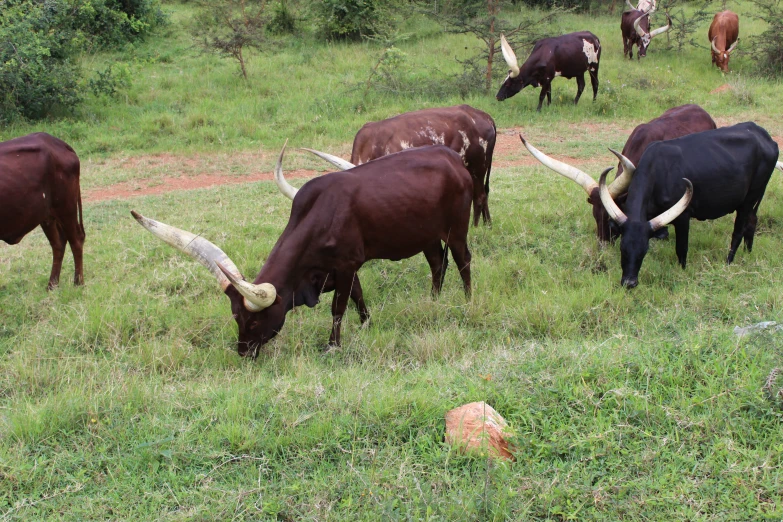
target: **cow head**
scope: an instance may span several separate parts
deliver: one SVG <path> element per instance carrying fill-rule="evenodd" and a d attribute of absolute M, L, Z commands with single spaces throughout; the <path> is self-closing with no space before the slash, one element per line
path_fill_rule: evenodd
<path fill-rule="evenodd" d="M 685 195 L 672 207 L 650 221 L 630 221 L 612 198 L 606 185 L 606 176 L 614 167 L 609 167 L 601 175 L 599 181 L 599 190 L 600 198 L 609 216 L 617 225 L 622 235 L 621 244 L 621 262 L 622 272 L 621 285 L 629 289 L 638 286 L 638 275 L 644 258 L 649 248 L 649 240 L 656 231 L 667 225 L 685 211 L 689 204 L 693 195 L 693 188 L 691 182 L 685 178 L 686 190 Z"/>
<path fill-rule="evenodd" d="M 515 95 L 528 85 L 535 87 L 539 86 L 535 80 L 530 81 L 526 81 L 524 77 L 520 75 L 520 70 L 517 59 L 513 50 L 503 35 L 501 35 L 501 48 L 502 54 L 509 67 L 509 72 L 507 76 L 496 95 L 497 101 L 502 101 Z"/>
<path fill-rule="evenodd" d="M 614 240 L 619 234 L 616 228 L 612 228 L 608 213 L 601 201 L 599 194 L 599 186 L 594 179 L 582 171 L 572 166 L 549 157 L 534 147 L 520 134 L 520 138 L 523 144 L 534 157 L 545 166 L 567 178 L 575 182 L 584 189 L 588 196 L 587 201 L 592 207 L 593 216 L 596 223 L 596 231 L 599 241 L 603 244 Z M 623 197 L 626 192 L 635 171 L 634 164 L 618 153 L 609 148 L 609 150 L 619 157 L 624 171 L 609 185 L 608 190 L 613 200 Z"/>
<path fill-rule="evenodd" d="M 646 12 L 635 20 L 633 24 L 634 29 L 639 37 L 639 46 L 638 57 L 646 57 L 646 51 L 651 41 L 654 37 L 663 33 L 671 29 L 672 22 L 667 12 L 666 14 L 667 20 L 667 25 L 649 32 L 649 18 L 650 12 Z"/>
<path fill-rule="evenodd" d="M 728 66 L 731 53 L 733 52 L 738 42 L 738 40 L 731 45 L 729 49 L 722 51 L 716 46 L 717 35 L 711 40 L 712 56 L 712 62 L 716 65 L 724 72 L 729 72 Z"/>

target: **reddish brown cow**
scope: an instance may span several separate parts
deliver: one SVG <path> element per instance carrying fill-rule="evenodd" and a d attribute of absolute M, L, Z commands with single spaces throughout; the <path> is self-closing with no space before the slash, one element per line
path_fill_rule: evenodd
<path fill-rule="evenodd" d="M 669 109 L 659 117 L 636 127 L 626 142 L 621 155 L 637 165 L 647 147 L 654 142 L 672 139 L 698 132 L 715 129 L 716 125 L 711 116 L 698 105 L 689 104 Z M 587 202 L 592 206 L 592 211 L 596 224 L 596 232 L 600 243 L 613 240 L 618 236 L 617 231 L 611 227 L 609 217 L 599 195 L 599 187 L 592 177 L 574 167 L 550 158 L 522 139 L 529 152 L 546 166 L 564 176 L 578 183 L 588 194 Z M 623 206 L 626 198 L 627 188 L 631 181 L 630 177 L 620 175 L 625 172 L 622 160 L 618 166 L 618 176 L 608 189 L 613 198 L 619 205 Z"/>
<path fill-rule="evenodd" d="M 74 284 L 83 284 L 82 252 L 85 235 L 83 224 L 79 181 L 80 163 L 75 151 L 63 141 L 45 133 L 35 133 L 0 143 L 0 239 L 12 245 L 20 242 L 25 235 L 40 225 L 50 243 L 53 253 L 53 260 L 48 289 L 52 289 L 58 285 L 66 243 L 70 245 L 74 259 L 75 269 Z"/>
<path fill-rule="evenodd" d="M 492 224 L 487 201 L 491 166 L 496 137 L 496 127 L 491 115 L 467 105 L 450 107 L 426 109 L 402 114 L 384 120 L 366 123 L 355 136 L 350 163 L 327 154 L 317 154 L 342 169 L 347 169 L 396 152 L 417 147 L 442 144 L 459 153 L 473 180 L 473 225 L 477 226 L 480 214 L 485 224 Z"/>
<path fill-rule="evenodd" d="M 445 242 L 459 268 L 466 294 L 470 293 L 470 253 L 467 246 L 472 188 L 471 178 L 458 154 L 444 146 L 431 146 L 407 150 L 389 155 L 343 172 L 336 172 L 312 179 L 298 190 L 285 183 L 282 173 L 283 149 L 278 160 L 275 175 L 293 199 L 289 222 L 253 283 L 245 281 L 238 269 L 218 247 L 201 237 L 147 218 L 132 212 L 138 222 L 156 236 L 193 257 L 212 272 L 231 301 L 231 309 L 239 328 L 238 353 L 257 356 L 259 347 L 276 336 L 282 328 L 288 311 L 299 305 L 315 306 L 325 287 L 335 291 L 332 307 L 333 325 L 329 345 L 339 345 L 341 324 L 349 297 L 357 297 L 362 321 L 366 320 L 357 273 L 362 264 L 372 259 L 401 260 L 423 252 L 431 268 L 433 293 L 438 293 L 443 281 L 446 253 L 440 242 Z"/>
<path fill-rule="evenodd" d="M 738 15 L 733 12 L 726 10 L 715 15 L 708 31 L 708 37 L 711 43 L 712 62 L 724 72 L 729 72 L 728 67 L 730 56 L 737 44 L 739 31 L 739 22 Z"/>
<path fill-rule="evenodd" d="M 649 24 L 649 17 L 654 11 L 652 10 L 648 12 L 634 9 L 623 13 L 621 20 L 621 30 L 623 38 L 624 51 L 624 55 L 632 59 L 633 55 L 633 46 L 638 45 L 638 59 L 646 56 L 646 52 L 649 45 L 654 37 L 667 31 L 671 28 L 671 20 L 667 12 L 666 15 L 668 22 L 666 26 L 650 31 Z"/>

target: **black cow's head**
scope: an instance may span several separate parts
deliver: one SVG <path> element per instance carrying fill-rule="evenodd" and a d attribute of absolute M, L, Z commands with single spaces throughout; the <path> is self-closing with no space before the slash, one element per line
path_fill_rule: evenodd
<path fill-rule="evenodd" d="M 612 198 L 606 185 L 606 176 L 614 167 L 610 167 L 603 172 L 599 180 L 599 189 L 601 201 L 610 217 L 616 224 L 622 236 L 620 248 L 622 273 L 621 285 L 629 289 L 638 286 L 638 275 L 644 258 L 649 248 L 649 241 L 655 232 L 668 224 L 679 216 L 688 206 L 693 195 L 693 188 L 691 182 L 683 177 L 686 184 L 686 193 L 675 205 L 658 216 L 648 221 L 629 220 Z"/>
<path fill-rule="evenodd" d="M 639 44 L 638 57 L 646 57 L 646 51 L 652 39 L 656 36 L 670 30 L 672 22 L 667 12 L 666 14 L 668 23 L 667 25 L 649 32 L 649 15 L 655 11 L 650 11 L 637 18 L 633 24 L 634 29 L 639 37 Z"/>
<path fill-rule="evenodd" d="M 497 101 L 502 101 L 515 95 L 528 85 L 532 85 L 534 87 L 538 87 L 538 83 L 535 79 L 526 78 L 526 75 L 521 75 L 516 56 L 513 50 L 503 35 L 501 35 L 501 48 L 502 54 L 510 69 L 507 77 L 504 81 L 496 95 Z"/>

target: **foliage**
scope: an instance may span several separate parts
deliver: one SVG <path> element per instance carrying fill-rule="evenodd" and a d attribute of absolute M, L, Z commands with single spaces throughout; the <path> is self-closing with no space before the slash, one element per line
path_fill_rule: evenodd
<path fill-rule="evenodd" d="M 267 0 L 201 0 L 202 11 L 192 29 L 192 33 L 197 42 L 204 50 L 216 53 L 221 56 L 232 58 L 238 62 L 242 76 L 247 80 L 246 50 L 250 48 L 262 49 L 267 42 L 266 29 L 270 19 Z"/>
<path fill-rule="evenodd" d="M 755 17 L 765 22 L 768 26 L 761 34 L 750 39 L 750 53 L 757 65 L 757 71 L 762 75 L 772 77 L 783 77 L 783 3 L 779 0 L 753 0 L 756 10 Z"/>
<path fill-rule="evenodd" d="M 710 45 L 704 46 L 693 38 L 694 32 L 699 31 L 700 39 L 706 38 L 702 33 L 704 23 L 712 19 L 713 15 L 711 11 L 713 0 L 703 0 L 687 3 L 681 0 L 671 0 L 660 3 L 659 15 L 663 15 L 663 11 L 668 12 L 672 20 L 672 29 L 667 33 L 674 40 L 677 52 L 682 53 L 687 44 L 702 49 L 709 49 Z M 665 15 L 657 18 L 664 21 L 659 25 L 665 25 Z"/>
<path fill-rule="evenodd" d="M 131 73 L 128 64 L 124 63 L 113 63 L 108 66 L 102 71 L 96 71 L 96 76 L 90 79 L 88 83 L 91 90 L 96 97 L 101 96 L 114 97 L 122 90 L 127 89 L 131 83 Z"/>
<path fill-rule="evenodd" d="M 279 34 L 291 34 L 295 33 L 298 24 L 300 20 L 296 14 L 293 6 L 291 0 L 279 0 L 272 5 L 272 16 L 269 22 L 269 30 L 274 33 Z"/>
<path fill-rule="evenodd" d="M 314 9 L 318 24 L 322 33 L 329 39 L 337 39 L 356 40 L 362 37 L 375 35 L 392 30 L 396 23 L 394 7 L 398 5 L 399 0 L 324 0 L 315 3 Z"/>

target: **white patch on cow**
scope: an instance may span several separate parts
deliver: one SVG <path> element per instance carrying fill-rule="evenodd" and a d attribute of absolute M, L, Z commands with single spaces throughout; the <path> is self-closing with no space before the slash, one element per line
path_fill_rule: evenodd
<path fill-rule="evenodd" d="M 405 150 L 413 147 L 411 143 L 403 140 L 401 140 L 400 145 L 401 150 Z"/>
<path fill-rule="evenodd" d="M 424 137 L 430 140 L 433 145 L 441 144 L 441 145 L 445 144 L 445 135 L 443 134 L 438 135 L 435 131 L 430 125 L 425 128 L 417 133 L 422 137 Z"/>
<path fill-rule="evenodd" d="M 471 120 L 474 125 L 476 124 L 475 120 L 471 117 Z"/>
<path fill-rule="evenodd" d="M 598 58 L 597 51 L 593 43 L 583 39 L 583 51 L 586 57 L 587 57 L 588 63 L 598 63 Z"/>
<path fill-rule="evenodd" d="M 388 155 L 391 154 L 391 151 L 389 146 L 387 145 L 384 150 L 384 155 Z"/>
<path fill-rule="evenodd" d="M 462 146 L 459 153 L 462 158 L 463 158 L 463 162 L 466 162 L 466 156 L 467 150 L 470 146 L 470 142 L 465 132 L 461 130 L 458 131 L 462 138 L 463 142 Z"/>
<path fill-rule="evenodd" d="M 43 195 L 42 193 L 44 200 L 46 196 L 44 192 Z"/>
<path fill-rule="evenodd" d="M 487 141 L 481 138 L 479 138 L 479 145 L 480 145 L 486 154 L 488 143 Z"/>
<path fill-rule="evenodd" d="M 563 74 L 559 71 L 555 71 L 554 77 L 558 77 L 562 75 Z"/>

